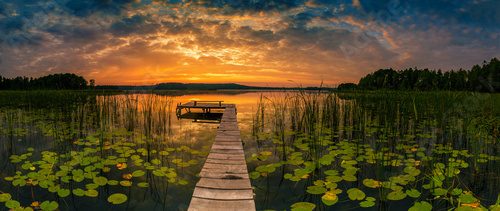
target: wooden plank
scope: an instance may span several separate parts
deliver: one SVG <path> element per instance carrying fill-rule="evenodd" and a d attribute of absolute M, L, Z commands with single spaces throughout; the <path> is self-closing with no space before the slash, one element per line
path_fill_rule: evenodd
<path fill-rule="evenodd" d="M 196 187 L 193 194 L 193 197 L 208 199 L 225 200 L 252 200 L 253 198 L 253 193 L 252 189 L 239 189 L 235 190 L 227 189 L 217 189 L 200 187 Z"/>
<path fill-rule="evenodd" d="M 212 149 L 211 152 L 223 154 L 244 154 L 243 150 L 231 149 Z"/>
<path fill-rule="evenodd" d="M 208 159 L 204 162 L 207 163 L 219 164 L 234 165 L 239 165 L 246 164 L 246 161 L 244 160 L 230 160 L 214 159 Z"/>
<path fill-rule="evenodd" d="M 196 187 L 200 187 L 216 189 L 252 189 L 252 187 L 249 181 L 244 179 L 238 180 L 217 179 L 203 178 L 202 177 L 196 185 Z"/>
<path fill-rule="evenodd" d="M 232 201 L 218 200 L 203 199 L 201 198 L 193 197 L 193 198 L 190 205 L 188 210 L 191 211 L 247 211 L 256 210 L 255 208 L 255 204 L 253 200 L 236 200 Z"/>
<path fill-rule="evenodd" d="M 240 141 L 215 141 L 214 144 L 221 145 L 236 146 L 242 146 L 242 142 Z"/>
<path fill-rule="evenodd" d="M 224 179 L 236 179 L 234 180 L 241 179 L 249 179 L 249 177 L 248 173 L 237 174 L 233 174 L 217 172 L 211 172 L 201 171 L 199 175 L 200 177 L 205 178 Z"/>
<path fill-rule="evenodd" d="M 243 150 L 243 149 L 242 145 L 237 146 L 233 145 L 220 145 L 216 143 L 213 146 L 212 144 L 212 149 L 224 149 L 235 150 L 239 150 L 239 149 Z"/>
<path fill-rule="evenodd" d="M 205 163 L 204 168 L 203 166 L 202 173 L 203 171 L 208 172 L 216 172 L 232 174 L 243 174 L 248 173 L 247 168 L 245 164 L 241 165 L 228 165 L 217 163 Z"/>
<path fill-rule="evenodd" d="M 245 161 L 245 157 L 242 155 L 223 154 L 218 153 L 210 153 L 207 158 L 207 159 L 211 159 L 228 160 L 238 160 Z"/>

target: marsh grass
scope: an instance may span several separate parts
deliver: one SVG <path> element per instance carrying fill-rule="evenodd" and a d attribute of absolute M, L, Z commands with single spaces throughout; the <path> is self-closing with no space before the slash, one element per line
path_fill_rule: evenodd
<path fill-rule="evenodd" d="M 346 92 L 334 93 L 301 91 L 286 93 L 279 96 L 267 97 L 263 96 L 255 116 L 253 130 L 260 147 L 250 158 L 251 177 L 258 190 L 262 190 L 267 202 L 270 193 L 267 189 L 294 188 L 296 194 L 292 196 L 287 193 L 272 192 L 273 198 L 284 198 L 290 207 L 294 202 L 307 201 L 320 208 L 340 206 L 346 208 L 377 207 L 381 209 L 389 209 L 396 204 L 416 209 L 428 204 L 438 209 L 464 209 L 472 207 L 486 207 L 495 208 L 499 184 L 498 160 L 499 140 L 499 95 L 458 92 Z M 288 208 L 271 203 L 263 203 L 260 208 Z M 271 180 L 280 180 L 278 188 L 271 185 Z M 290 181 L 282 183 L 283 179 Z"/>
<path fill-rule="evenodd" d="M 82 206 L 98 207 L 103 206 L 111 209 L 114 205 L 125 209 L 134 205 L 120 197 L 111 199 L 110 203 L 106 202 L 106 197 L 118 192 L 124 194 L 135 201 L 155 201 L 163 209 L 169 209 L 175 204 L 169 203 L 176 198 L 176 194 L 188 191 L 181 186 L 193 186 L 195 175 L 201 167 L 201 161 L 208 153 L 208 148 L 200 148 L 200 144 L 182 140 L 182 135 L 174 133 L 172 119 L 174 97 L 151 94 L 131 94 L 123 95 L 70 92 L 53 92 L 48 93 L 0 93 L 14 100 L 9 94 L 22 95 L 14 102 L 5 103 L 0 112 L 0 138 L 2 147 L 0 161 L 5 168 L 1 173 L 0 202 L 10 209 L 32 208 L 39 209 L 41 205 L 34 202 L 53 205 L 55 210 L 60 206 L 64 209 L 76 209 Z M 40 102 L 50 94 L 56 95 L 44 100 L 55 100 L 55 104 L 44 103 L 40 104 L 31 104 L 35 102 Z M 207 133 L 201 140 L 213 138 L 213 134 Z M 10 105 L 17 105 L 21 108 L 14 108 Z M 62 99 L 57 101 L 53 97 Z M 188 200 L 184 198 L 177 200 Z"/>

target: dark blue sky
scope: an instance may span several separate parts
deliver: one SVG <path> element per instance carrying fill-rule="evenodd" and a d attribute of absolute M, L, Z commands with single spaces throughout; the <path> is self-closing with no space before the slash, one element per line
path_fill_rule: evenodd
<path fill-rule="evenodd" d="M 322 81 L 328 84 L 357 80 L 362 76 L 379 68 L 405 68 L 410 67 L 433 68 L 447 70 L 465 68 L 500 55 L 500 0 L 474 0 L 470 1 L 454 0 L 340 0 L 336 1 L 318 0 L 246 0 L 234 1 L 226 0 L 206 1 L 74 0 L 41 1 L 37 0 L 0 0 L 0 75 L 11 77 L 22 75 L 35 76 L 61 72 L 72 72 L 96 79 L 99 84 L 146 84 L 169 81 L 196 82 L 237 82 L 251 84 L 286 85 L 290 79 L 297 83 L 317 85 Z"/>

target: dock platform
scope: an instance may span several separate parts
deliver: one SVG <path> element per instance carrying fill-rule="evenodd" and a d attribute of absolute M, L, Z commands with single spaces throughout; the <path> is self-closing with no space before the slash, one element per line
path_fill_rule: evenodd
<path fill-rule="evenodd" d="M 250 182 L 237 120 L 237 113 L 235 104 L 223 104 L 221 100 L 219 103 L 198 103 L 191 102 L 186 104 L 179 105 L 181 109 L 198 108 L 206 109 L 211 108 L 224 109 L 216 137 L 206 161 L 199 175 L 200 179 L 196 185 L 188 210 L 193 211 L 204 210 L 202 211 L 211 210 L 217 211 L 222 210 L 231 210 L 256 211 L 255 205 L 253 189 Z M 208 110 L 202 110 L 205 112 L 211 112 Z"/>

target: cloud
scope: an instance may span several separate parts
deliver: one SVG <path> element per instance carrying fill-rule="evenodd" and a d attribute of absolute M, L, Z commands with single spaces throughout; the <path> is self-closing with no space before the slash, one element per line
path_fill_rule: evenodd
<path fill-rule="evenodd" d="M 132 34 L 148 34 L 156 32 L 159 28 L 161 24 L 155 23 L 149 16 L 135 15 L 134 16 L 125 18 L 112 24 L 110 30 L 114 35 L 122 36 L 126 36 Z"/>
<path fill-rule="evenodd" d="M 464 1 L 426 0 L 420 1 L 382 0 L 378 1 L 360 0 L 263 0 L 243 1 L 229 0 L 207 1 L 92 0 L 84 1 L 57 0 L 47 1 L 22 0 L 0 1 L 0 75 L 11 77 L 20 75 L 35 76 L 58 72 L 74 72 L 96 80 L 100 84 L 147 84 L 170 81 L 238 82 L 252 84 L 264 84 L 270 81 L 281 84 L 289 84 L 288 79 L 307 85 L 317 85 L 322 81 L 329 85 L 346 81 L 354 82 L 369 72 L 386 67 L 403 68 L 416 66 L 446 69 L 466 68 L 500 54 L 500 29 L 496 25 L 500 20 L 495 8 L 499 7 L 499 1 L 491 0 Z"/>

